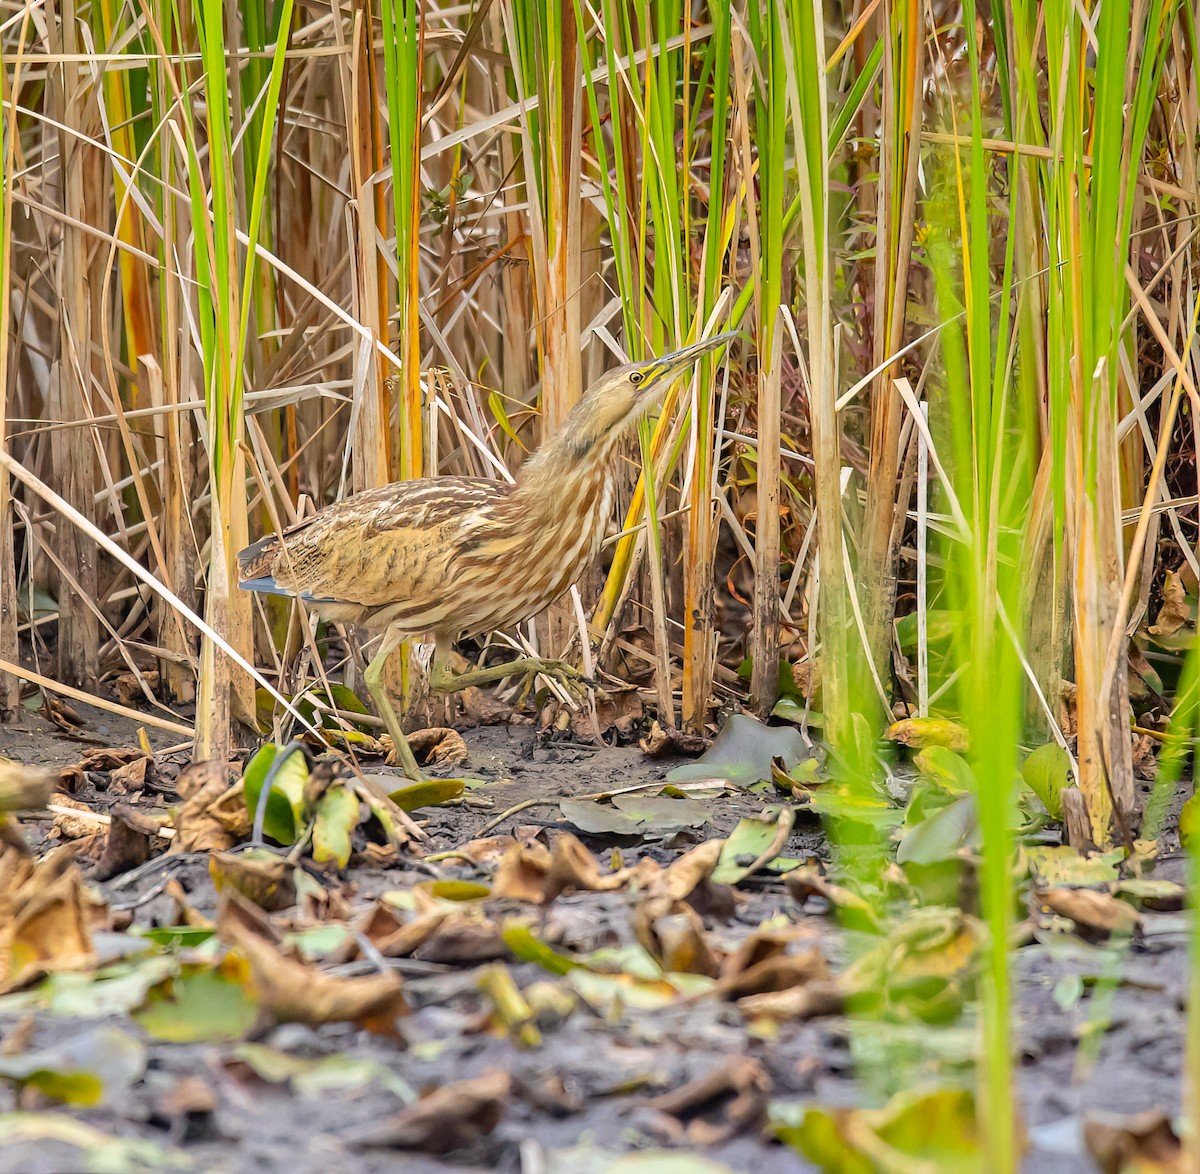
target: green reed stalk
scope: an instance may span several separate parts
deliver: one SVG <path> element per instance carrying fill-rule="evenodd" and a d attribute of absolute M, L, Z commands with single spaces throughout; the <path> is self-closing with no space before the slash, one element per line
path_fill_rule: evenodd
<path fill-rule="evenodd" d="M 959 599 L 958 662 L 965 666 L 960 692 L 961 709 L 971 736 L 971 757 L 983 845 L 980 883 L 983 912 L 989 929 L 983 989 L 980 1117 L 990 1169 L 1005 1174 L 1016 1170 L 1018 1153 L 1012 1058 L 1012 1002 L 1009 945 L 1013 903 L 1011 806 L 1021 728 L 1022 684 L 1018 654 L 1006 633 L 1001 616 L 1007 616 L 1019 632 L 1022 595 L 1017 567 L 1026 518 L 1020 513 L 1028 499 L 1029 444 L 1021 439 L 1018 402 L 1012 386 L 1012 299 L 1017 207 L 1015 190 L 1010 198 L 1005 255 L 998 286 L 994 290 L 990 243 L 995 228 L 991 215 L 981 85 L 973 0 L 963 6 L 971 76 L 969 158 L 964 169 L 961 148 L 954 147 L 952 199 L 956 214 L 943 207 L 934 267 L 941 318 L 947 325 L 942 337 L 947 389 L 941 406 L 953 443 L 955 490 L 970 530 L 946 550 L 951 597 Z M 949 260 L 959 245 L 961 270 Z M 1002 308 L 993 329 L 993 302 Z M 950 320 L 962 307 L 963 326 Z M 956 130 L 960 114 L 950 107 Z"/>
<path fill-rule="evenodd" d="M 250 650 L 249 600 L 237 590 L 236 553 L 247 541 L 247 504 L 242 444 L 244 428 L 244 357 L 258 241 L 292 2 L 285 1 L 263 113 L 263 131 L 258 140 L 254 188 L 250 198 L 249 246 L 239 291 L 236 207 L 223 5 L 217 0 L 193 0 L 193 11 L 200 43 L 208 151 L 208 191 L 192 134 L 185 135 L 188 152 L 188 177 L 194 235 L 205 392 L 212 518 L 206 621 L 244 655 Z M 249 678 L 236 676 L 209 639 L 202 645 L 197 707 L 197 754 L 206 757 L 228 756 L 234 717 L 252 717 L 255 708 Z M 206 202 L 211 195 L 211 217 Z"/>
<path fill-rule="evenodd" d="M 422 401 L 420 370 L 419 271 L 421 103 L 424 47 L 424 20 L 416 0 L 382 0 L 384 63 L 398 272 L 401 378 L 395 470 L 402 479 L 421 477 L 424 465 Z"/>

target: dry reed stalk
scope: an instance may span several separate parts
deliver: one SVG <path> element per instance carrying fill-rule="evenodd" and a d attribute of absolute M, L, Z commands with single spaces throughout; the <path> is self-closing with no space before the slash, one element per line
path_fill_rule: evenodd
<path fill-rule="evenodd" d="M 14 149 L 18 139 L 16 109 L 19 99 L 19 60 L 10 82 L 7 56 L 0 40 L 0 97 L 6 105 L 0 111 L 0 268 L 0 454 L 8 451 L 8 420 L 10 409 L 10 290 L 11 286 Z M 19 660 L 17 582 L 13 536 L 13 516 L 9 478 L 0 474 L 0 659 L 11 662 Z M 13 716 L 20 705 L 20 681 L 15 674 L 0 670 L 0 721 Z M 23 48 L 24 28 L 23 21 L 18 52 Z"/>
<path fill-rule="evenodd" d="M 905 0 L 880 16 L 884 46 L 879 171 L 889 179 L 876 185 L 876 252 L 874 275 L 873 366 L 879 366 L 902 345 L 906 321 L 913 242 L 922 117 L 924 7 L 920 0 Z M 859 576 L 867 638 L 867 656 L 879 674 L 887 680 L 896 589 L 896 563 L 890 556 L 897 517 L 905 515 L 906 501 L 897 501 L 896 491 L 901 456 L 899 438 L 905 412 L 894 390 L 895 366 L 887 366 L 874 378 L 870 399 L 870 440 Z"/>
<path fill-rule="evenodd" d="M 751 702 L 761 717 L 767 717 L 778 698 L 779 670 L 780 476 L 779 458 L 784 316 L 783 308 L 777 311 L 773 332 L 770 362 L 759 372 L 757 491 L 755 530 L 755 582 L 752 657 Z"/>
<path fill-rule="evenodd" d="M 51 375 L 50 415 L 63 422 L 85 424 L 91 415 L 92 387 L 93 296 L 98 295 L 89 282 L 90 252 L 86 234 L 64 227 L 55 258 L 54 282 L 59 298 L 57 371 Z M 77 136 L 89 134 L 87 107 L 90 85 L 87 69 L 81 60 L 62 60 L 49 71 L 48 95 L 57 130 L 57 181 L 62 213 L 74 223 L 104 226 L 96 155 Z M 84 601 L 100 598 L 96 553 L 72 527 L 60 527 L 55 534 L 56 553 L 62 565 L 73 568 L 84 599 L 75 596 L 62 582 L 59 587 L 58 672 L 63 680 L 93 689 L 98 679 L 99 628 L 94 613 Z M 51 450 L 65 498 L 93 522 L 97 515 L 95 500 L 95 439 L 86 427 L 70 427 L 51 435 Z M 72 57 L 81 53 L 75 0 L 49 0 L 46 6 L 48 46 L 52 52 Z"/>

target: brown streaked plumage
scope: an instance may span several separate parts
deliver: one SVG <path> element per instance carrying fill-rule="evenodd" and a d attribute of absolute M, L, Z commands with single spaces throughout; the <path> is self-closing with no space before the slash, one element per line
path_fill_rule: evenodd
<path fill-rule="evenodd" d="M 449 674 L 445 661 L 456 638 L 509 627 L 539 612 L 570 588 L 597 551 L 611 507 L 617 448 L 633 423 L 658 400 L 674 376 L 726 341 L 728 333 L 647 362 L 630 364 L 606 373 L 588 389 L 561 429 L 524 464 L 514 486 L 473 478 L 443 477 L 395 483 L 360 493 L 333 505 L 279 535 L 269 535 L 238 554 L 243 589 L 297 597 L 324 618 L 386 630 L 383 642 L 365 678 L 408 774 L 420 776 L 383 686 L 382 669 L 387 657 L 405 637 L 433 633 L 437 645 L 431 685 L 445 692 L 531 670 L 571 675 L 569 668 L 532 658 L 458 675 Z"/>

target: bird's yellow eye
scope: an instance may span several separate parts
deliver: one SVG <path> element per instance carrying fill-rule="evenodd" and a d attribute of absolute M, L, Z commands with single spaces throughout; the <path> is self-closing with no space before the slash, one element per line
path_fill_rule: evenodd
<path fill-rule="evenodd" d="M 630 382 L 636 385 L 639 384 L 643 381 L 644 377 L 642 372 L 634 371 L 630 376 Z"/>

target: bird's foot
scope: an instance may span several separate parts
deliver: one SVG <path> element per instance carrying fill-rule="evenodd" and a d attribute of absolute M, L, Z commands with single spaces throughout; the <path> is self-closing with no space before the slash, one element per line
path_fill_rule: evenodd
<path fill-rule="evenodd" d="M 586 698 L 588 691 L 599 687 L 596 681 L 586 676 L 579 670 L 565 662 L 540 658 L 527 658 L 522 663 L 524 670 L 524 679 L 518 700 L 518 705 L 523 704 L 534 690 L 539 676 L 553 679 L 565 690 L 573 701 L 580 701 Z"/>
<path fill-rule="evenodd" d="M 521 696 L 523 700 L 539 675 L 550 677 L 558 681 L 569 690 L 579 691 L 597 687 L 595 682 L 570 665 L 562 661 L 538 657 L 525 657 L 501 664 L 455 673 L 444 667 L 435 664 L 430 681 L 432 688 L 443 693 L 456 692 L 471 686 L 482 686 L 513 677 L 525 677 L 525 683 Z"/>

